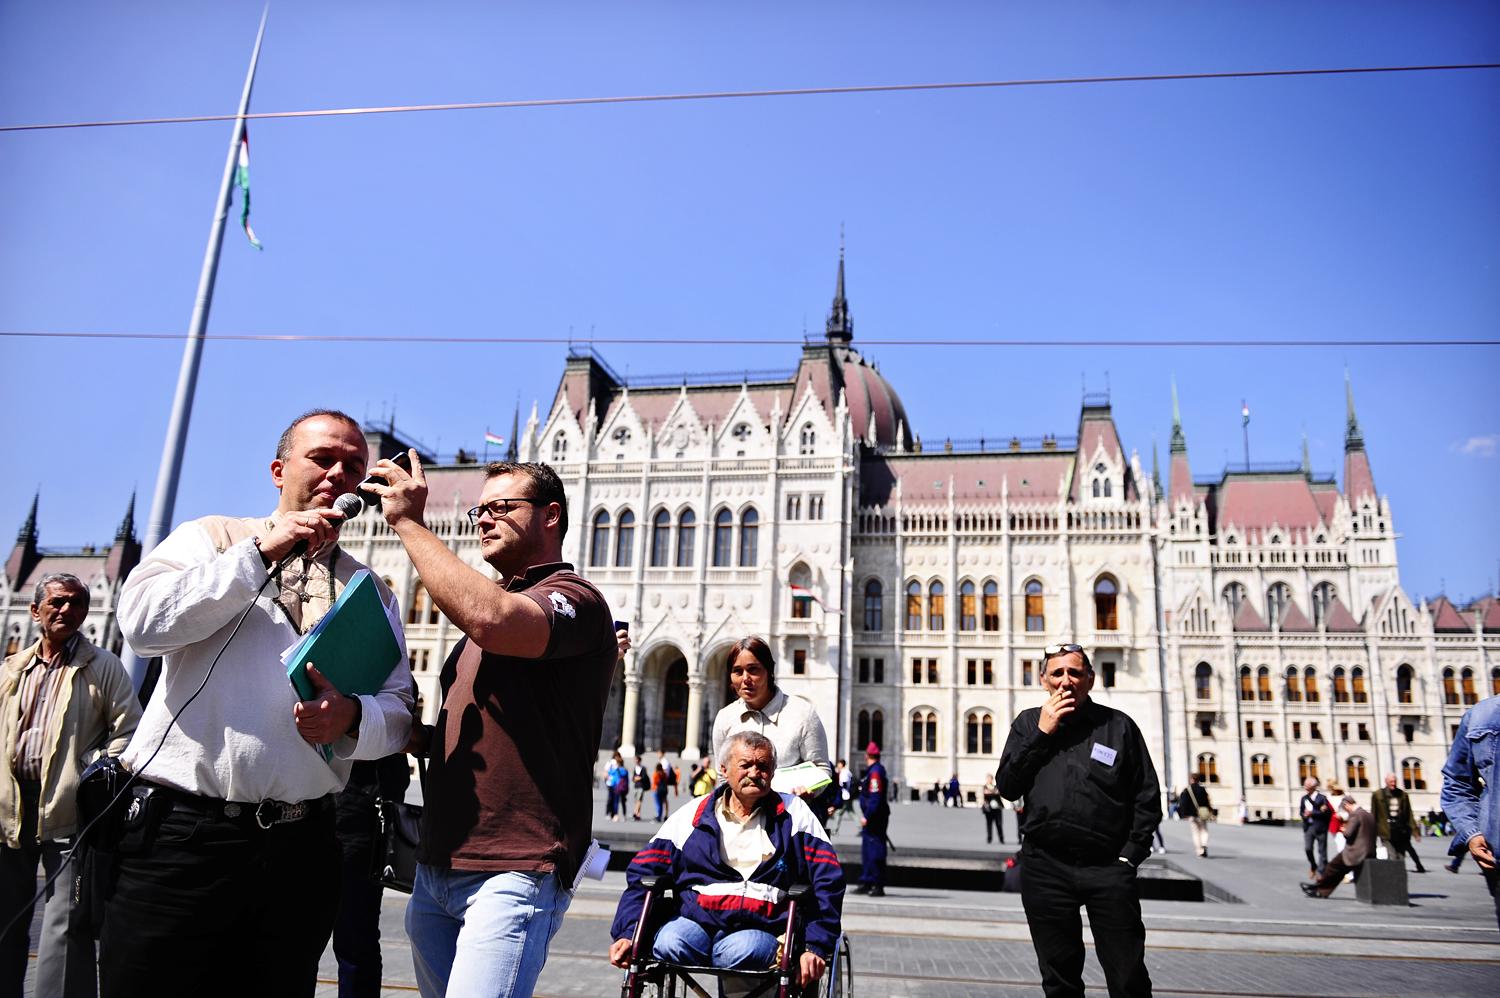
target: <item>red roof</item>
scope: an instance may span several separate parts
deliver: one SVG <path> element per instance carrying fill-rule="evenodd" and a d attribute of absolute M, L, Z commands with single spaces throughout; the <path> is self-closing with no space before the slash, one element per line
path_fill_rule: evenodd
<path fill-rule="evenodd" d="M 461 511 L 465 511 L 477 505 L 486 478 L 483 464 L 457 466 L 424 468 L 428 484 L 429 495 L 427 509 L 441 513 L 446 512 L 456 502 Z"/>
<path fill-rule="evenodd" d="M 1429 607 L 1434 619 L 1434 631 L 1444 633 L 1470 633 L 1473 629 L 1472 623 L 1466 622 L 1446 596 L 1439 596 L 1433 600 Z"/>
<path fill-rule="evenodd" d="M 897 480 L 901 482 L 903 503 L 947 502 L 950 478 L 958 501 L 971 500 L 999 501 L 1003 482 L 1011 503 L 1043 502 L 1054 503 L 1059 499 L 1059 485 L 1074 461 L 1072 452 L 1059 451 L 1049 453 L 905 455 L 888 455 L 868 458 L 861 464 L 861 506 L 883 506 L 894 503 Z"/>
<path fill-rule="evenodd" d="M 1331 632 L 1356 632 L 1362 629 L 1351 613 L 1336 596 L 1330 601 L 1327 614 L 1326 629 Z"/>
<path fill-rule="evenodd" d="M 1487 633 L 1493 633 L 1500 632 L 1500 599 L 1491 596 L 1482 598 L 1474 602 L 1470 609 L 1480 617 L 1482 629 Z"/>
<path fill-rule="evenodd" d="M 1367 452 L 1361 448 L 1346 451 L 1344 482 L 1344 492 L 1352 504 L 1363 497 L 1368 496 L 1373 498 L 1376 494 Z"/>
<path fill-rule="evenodd" d="M 1283 612 L 1279 627 L 1281 632 L 1311 632 L 1317 630 L 1300 609 L 1294 600 L 1289 600 Z"/>
<path fill-rule="evenodd" d="M 1070 499 L 1076 501 L 1081 497 L 1086 477 L 1084 465 L 1093 461 L 1101 448 L 1115 462 L 1125 466 L 1124 454 L 1113 419 L 1107 406 L 1085 407 L 1081 418 L 1075 471 L 1070 491 Z M 1126 464 L 1124 478 L 1124 498 L 1133 501 L 1139 498 L 1130 469 Z"/>
<path fill-rule="evenodd" d="M 1238 631 L 1266 631 L 1270 629 L 1247 598 L 1241 602 L 1240 608 L 1233 622 L 1233 630 Z"/>
<path fill-rule="evenodd" d="M 1174 509 L 1183 498 L 1197 505 L 1199 494 L 1195 488 L 1186 452 L 1177 452 L 1172 454 L 1169 475 L 1169 500 Z"/>
<path fill-rule="evenodd" d="M 1313 497 L 1324 524 L 1333 524 L 1335 508 L 1339 498 L 1339 494 L 1336 488 L 1330 485 L 1313 485 L 1312 490 Z"/>
<path fill-rule="evenodd" d="M 1231 524 L 1244 530 L 1267 529 L 1274 525 L 1286 530 L 1296 528 L 1315 529 L 1322 519 L 1318 505 L 1306 479 L 1301 473 L 1280 475 L 1229 475 L 1219 495 L 1217 525 L 1219 531 Z"/>
<path fill-rule="evenodd" d="M 43 552 L 29 574 L 14 587 L 16 592 L 26 594 L 29 602 L 30 591 L 44 576 L 52 574 L 69 574 L 77 576 L 90 589 L 99 579 L 104 578 L 109 548 L 104 548 L 94 555 L 80 554 L 51 555 Z"/>

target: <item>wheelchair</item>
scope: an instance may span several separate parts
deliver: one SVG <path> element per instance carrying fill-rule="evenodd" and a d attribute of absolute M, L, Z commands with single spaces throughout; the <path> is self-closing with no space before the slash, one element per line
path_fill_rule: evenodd
<path fill-rule="evenodd" d="M 646 895 L 632 942 L 633 950 L 631 965 L 624 972 L 620 998 L 712 998 L 718 992 L 707 989 L 698 979 L 730 978 L 736 982 L 732 993 L 742 998 L 847 998 L 852 995 L 852 967 L 848 938 L 841 932 L 821 978 L 807 987 L 798 987 L 795 981 L 800 947 L 784 945 L 777 965 L 763 970 L 735 969 L 679 965 L 656 959 L 651 953 L 651 943 L 657 931 L 674 913 L 675 889 L 669 877 L 642 877 Z M 784 939 L 797 940 L 797 910 L 811 895 L 811 886 L 802 883 L 790 889 Z"/>

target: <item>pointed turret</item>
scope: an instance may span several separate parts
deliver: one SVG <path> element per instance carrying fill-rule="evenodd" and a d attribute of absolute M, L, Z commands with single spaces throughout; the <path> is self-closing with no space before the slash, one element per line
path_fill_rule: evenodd
<path fill-rule="evenodd" d="M 136 500 L 136 494 L 133 490 L 124 516 L 115 536 L 115 542 L 132 540 L 134 536 L 134 508 Z"/>
<path fill-rule="evenodd" d="M 1302 434 L 1302 471 L 1304 476 L 1311 478 L 1311 467 L 1308 436 L 1305 431 Z"/>
<path fill-rule="evenodd" d="M 505 461 L 515 463 L 518 459 L 519 407 L 519 399 L 517 399 L 513 413 L 513 420 L 506 453 Z"/>
<path fill-rule="evenodd" d="M 1365 498 L 1375 499 L 1376 495 L 1371 468 L 1356 415 L 1350 378 L 1347 369 L 1345 373 L 1347 419 L 1345 445 L 1344 491 L 1346 497 L 1352 507 Z"/>
<path fill-rule="evenodd" d="M 1173 509 L 1182 501 L 1193 502 L 1195 497 L 1192 477 L 1183 430 L 1181 423 L 1180 408 L 1174 379 L 1171 384 L 1172 404 L 1172 434 L 1170 444 L 1170 462 L 1168 484 L 1168 500 Z"/>
<path fill-rule="evenodd" d="M 17 535 L 16 543 L 5 565 L 6 576 L 13 588 L 23 584 L 39 559 L 37 547 L 38 536 L 37 523 L 39 490 L 34 496 L 27 518 Z"/>
<path fill-rule="evenodd" d="M 1156 441 L 1153 437 L 1151 479 L 1153 489 L 1153 496 L 1158 500 L 1162 497 L 1163 493 L 1161 480 L 1159 470 L 1159 449 Z"/>
<path fill-rule="evenodd" d="M 827 339 L 832 342 L 849 343 L 852 339 L 852 324 L 845 292 L 845 272 L 843 240 L 841 234 L 841 242 L 835 293 L 826 325 Z"/>
<path fill-rule="evenodd" d="M 124 516 L 116 533 L 114 541 L 106 560 L 105 577 L 112 582 L 120 582 L 138 564 L 141 554 L 141 545 L 135 536 L 134 513 L 136 495 L 133 491 Z"/>

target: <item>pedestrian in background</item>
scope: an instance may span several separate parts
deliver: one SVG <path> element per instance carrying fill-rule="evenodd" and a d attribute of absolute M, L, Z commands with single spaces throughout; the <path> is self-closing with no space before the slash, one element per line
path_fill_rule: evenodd
<path fill-rule="evenodd" d="M 885 769 L 880 761 L 881 752 L 878 744 L 872 741 L 866 747 L 866 770 L 860 784 L 861 831 L 862 845 L 862 869 L 858 885 L 854 889 L 854 893 L 883 897 L 886 872 L 887 834 L 890 811 L 889 802 L 889 785 Z"/>
<path fill-rule="evenodd" d="M 1004 806 L 992 774 L 988 775 L 982 791 L 982 809 L 985 821 L 986 843 L 991 844 L 992 838 L 998 838 L 999 844 L 1004 844 L 1003 820 Z"/>
<path fill-rule="evenodd" d="M 652 774 L 652 790 L 655 807 L 655 820 L 659 822 L 664 820 L 666 813 L 666 804 L 669 786 L 663 761 L 659 760 Z"/>
<path fill-rule="evenodd" d="M 623 821 L 630 774 L 624 765 L 621 753 L 617 750 L 612 753 L 611 761 L 606 772 L 607 803 L 606 810 L 610 821 Z"/>
<path fill-rule="evenodd" d="M 1309 776 L 1304 782 L 1304 794 L 1299 803 L 1299 810 L 1303 829 L 1305 853 L 1309 864 L 1309 879 L 1316 879 L 1326 867 L 1329 828 L 1333 816 L 1333 807 L 1328 798 L 1318 791 L 1318 779 Z"/>
<path fill-rule="evenodd" d="M 1188 785 L 1178 799 L 1178 813 L 1190 822 L 1195 850 L 1199 857 L 1207 857 L 1208 836 L 1207 823 L 1215 814 L 1207 790 L 1201 783 L 1198 773 L 1190 773 Z"/>
<path fill-rule="evenodd" d="M 1330 860 L 1322 875 L 1313 882 L 1299 885 L 1304 894 L 1311 898 L 1326 899 L 1349 874 L 1356 872 L 1374 851 L 1375 835 L 1375 824 L 1371 814 L 1360 807 L 1354 797 L 1346 795 L 1340 803 L 1347 845 L 1337 855 Z"/>
<path fill-rule="evenodd" d="M 1420 837 L 1420 830 L 1413 813 L 1409 796 L 1397 784 L 1397 776 L 1392 773 L 1385 776 L 1384 787 L 1372 795 L 1370 810 L 1375 819 L 1377 835 L 1385 844 L 1391 858 L 1399 859 L 1408 854 L 1415 864 L 1417 873 L 1426 873 L 1425 869 L 1412 844 L 1413 835 Z"/>
<path fill-rule="evenodd" d="M 638 758 L 632 772 L 632 780 L 635 792 L 634 799 L 633 820 L 642 820 L 640 812 L 643 801 L 651 789 L 651 776 L 642 759 Z"/>

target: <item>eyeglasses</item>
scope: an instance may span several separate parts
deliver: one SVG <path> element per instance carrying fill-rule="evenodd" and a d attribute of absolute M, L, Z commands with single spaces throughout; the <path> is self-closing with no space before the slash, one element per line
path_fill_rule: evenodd
<path fill-rule="evenodd" d="M 1051 659 L 1049 658 L 1065 654 L 1078 653 L 1083 653 L 1084 649 L 1081 645 L 1074 643 L 1048 645 L 1044 647 L 1044 658 Z"/>
<path fill-rule="evenodd" d="M 485 513 L 489 514 L 492 519 L 498 519 L 509 514 L 513 509 L 520 505 L 543 506 L 548 505 L 548 501 L 527 497 L 515 497 L 511 498 L 497 498 L 468 510 L 467 514 L 471 524 L 477 524 L 480 516 Z"/>

